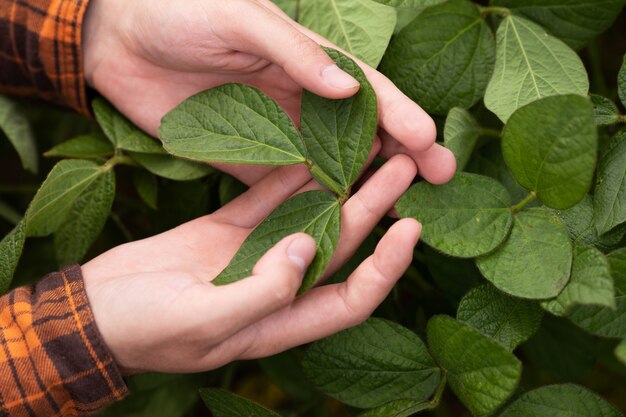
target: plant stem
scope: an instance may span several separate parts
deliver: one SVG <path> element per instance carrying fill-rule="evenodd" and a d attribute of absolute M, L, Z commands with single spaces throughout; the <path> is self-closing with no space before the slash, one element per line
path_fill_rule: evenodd
<path fill-rule="evenodd" d="M 513 213 L 517 213 L 518 212 L 529 203 L 533 201 L 536 197 L 536 193 L 534 191 L 530 192 L 528 196 L 524 198 L 524 199 L 514 206 L 512 208 Z"/>
<path fill-rule="evenodd" d="M 510 9 L 504 7 L 490 6 L 486 7 L 480 6 L 478 6 L 481 13 L 481 16 L 485 16 L 491 14 L 492 14 L 503 16 L 507 16 L 511 14 Z"/>
<path fill-rule="evenodd" d="M 107 171 L 111 169 L 118 164 L 132 166 L 138 166 L 136 162 L 128 156 L 124 155 L 120 153 L 121 154 L 117 154 L 105 162 L 102 166 L 102 171 Z"/>
<path fill-rule="evenodd" d="M 442 369 L 442 377 L 439 385 L 433 397 L 429 403 L 428 409 L 431 410 L 435 409 L 438 406 L 444 391 L 447 381 L 446 371 Z"/>
<path fill-rule="evenodd" d="M 480 131 L 480 135 L 483 136 L 499 139 L 501 138 L 501 134 L 502 134 L 501 130 L 494 129 L 488 128 L 481 128 Z"/>
<path fill-rule="evenodd" d="M 322 183 L 324 185 L 329 188 L 338 195 L 342 204 L 347 198 L 349 192 L 345 190 L 322 170 L 310 160 L 306 160 L 306 164 L 310 171 L 312 175 L 318 178 Z"/>

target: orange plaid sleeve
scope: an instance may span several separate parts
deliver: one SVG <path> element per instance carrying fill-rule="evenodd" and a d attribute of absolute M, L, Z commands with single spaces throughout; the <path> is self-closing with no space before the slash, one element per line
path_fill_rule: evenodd
<path fill-rule="evenodd" d="M 127 392 L 127 388 L 109 352 L 103 342 L 96 327 L 83 284 L 80 267 L 72 266 L 59 272 L 48 275 L 35 286 L 19 288 L 0 298 L 0 417 L 13 417 L 79 416 L 89 414 L 123 397 Z"/>
<path fill-rule="evenodd" d="M 36 96 L 55 103 L 70 107 L 85 114 L 89 112 L 86 94 L 81 46 L 81 31 L 83 19 L 89 0 L 0 0 L 0 93 L 27 96 Z"/>

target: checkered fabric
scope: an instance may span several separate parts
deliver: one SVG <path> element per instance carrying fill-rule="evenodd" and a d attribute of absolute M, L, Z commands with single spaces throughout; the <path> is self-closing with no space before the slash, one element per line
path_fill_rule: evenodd
<path fill-rule="evenodd" d="M 81 47 L 81 27 L 88 0 L 0 0 L 0 93 L 6 94 L 39 97 L 55 103 L 70 107 L 85 114 L 89 114 L 83 70 L 83 61 Z"/>
<path fill-rule="evenodd" d="M 72 266 L 58 272 L 47 275 L 36 286 L 21 287 L 0 298 L 0 417 L 15 417 L 79 416 L 89 414 L 123 397 L 127 392 L 127 388 L 108 350 L 102 341 L 95 324 L 83 284 L 80 267 Z"/>

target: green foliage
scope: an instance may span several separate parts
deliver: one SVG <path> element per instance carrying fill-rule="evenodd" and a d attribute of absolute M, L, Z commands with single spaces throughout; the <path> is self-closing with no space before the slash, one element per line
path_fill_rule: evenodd
<path fill-rule="evenodd" d="M 377 407 L 395 400 L 409 399 L 419 402 L 427 400 L 435 390 L 440 380 L 440 372 L 421 339 L 409 330 L 395 323 L 379 319 L 369 319 L 365 323 L 327 338 L 314 344 L 307 352 L 302 364 L 306 375 L 318 388 L 344 403 L 361 408 Z"/>
<path fill-rule="evenodd" d="M 457 171 L 462 171 L 465 167 L 471 156 L 474 150 L 475 145 L 481 133 L 480 127 L 470 112 L 460 107 L 455 107 L 450 110 L 445 122 L 444 133 L 444 145 L 454 153 L 457 163 Z"/>
<path fill-rule="evenodd" d="M 17 152 L 22 164 L 23 168 L 37 174 L 38 168 L 38 154 L 35 137 L 30 124 L 20 108 L 19 103 L 4 96 L 0 96 L 0 133 L 3 133 L 11 143 Z"/>
<path fill-rule="evenodd" d="M 385 56 L 381 67 L 383 72 L 399 87 L 426 110 L 433 113 L 445 115 L 451 108 L 458 106 L 466 108 L 476 103 L 484 94 L 494 63 L 494 40 L 493 35 L 477 6 L 466 0 L 452 0 L 424 10 L 393 39 Z"/>
<path fill-rule="evenodd" d="M 359 58 L 372 67 L 376 67 L 380 61 L 392 35 L 396 22 L 396 12 L 391 8 L 383 6 L 371 0 L 356 0 L 347 2 L 340 0 L 299 0 L 299 11 L 300 23 L 305 26 L 328 39 L 347 52 Z"/>
<path fill-rule="evenodd" d="M 486 107 L 496 114 L 504 123 L 516 109 L 540 98 L 553 95 L 575 94 L 586 95 L 589 87 L 586 71 L 578 55 L 558 39 L 550 35 L 540 26 L 524 18 L 508 15 L 501 23 L 497 32 L 497 53 L 494 73 L 487 87 L 484 98 Z"/>
<path fill-rule="evenodd" d="M 626 131 L 612 138 L 610 143 L 601 156 L 598 167 L 597 182 L 594 198 L 594 223 L 599 234 L 606 233 L 618 225 L 626 221 Z"/>
<path fill-rule="evenodd" d="M 510 198 L 506 190 L 496 181 L 490 178 L 468 173 L 460 173 L 446 185 L 434 186 L 425 182 L 421 182 L 411 187 L 398 202 L 397 209 L 401 217 L 413 217 L 423 223 L 422 238 L 425 242 L 446 254 L 461 257 L 474 257 L 490 252 L 500 244 L 507 236 L 512 223 L 512 213 L 510 207 Z"/>
<path fill-rule="evenodd" d="M 70 139 L 55 146 L 43 154 L 44 156 L 51 157 L 74 158 L 86 158 L 84 159 L 95 158 L 108 157 L 113 155 L 114 149 L 110 141 L 104 136 L 100 134 L 86 134 Z"/>
<path fill-rule="evenodd" d="M 467 325 L 448 316 L 433 316 L 427 326 L 428 342 L 431 353 L 437 362 L 445 371 L 451 388 L 458 397 L 474 416 L 484 416 L 490 414 L 503 404 L 513 393 L 519 381 L 521 373 L 521 364 L 515 356 L 497 342 L 473 329 Z"/>
<path fill-rule="evenodd" d="M 11 283 L 14 272 L 17 266 L 22 253 L 26 235 L 24 222 L 19 222 L 11 232 L 6 235 L 0 243 L 0 293 L 3 293 L 7 291 Z"/>
<path fill-rule="evenodd" d="M 536 299 L 545 299 L 557 296 L 569 281 L 572 258 L 572 245 L 569 239 L 566 226 L 556 215 L 543 208 L 533 208 L 517 214 L 509 237 L 498 249 L 491 253 L 477 259 L 477 264 L 483 275 L 499 289 L 511 295 L 518 297 Z"/>
<path fill-rule="evenodd" d="M 279 415 L 253 402 L 233 394 L 226 390 L 220 389 L 201 389 L 200 394 L 205 404 L 211 411 L 215 417 L 238 417 L 242 416 L 253 417 L 278 417 Z"/>

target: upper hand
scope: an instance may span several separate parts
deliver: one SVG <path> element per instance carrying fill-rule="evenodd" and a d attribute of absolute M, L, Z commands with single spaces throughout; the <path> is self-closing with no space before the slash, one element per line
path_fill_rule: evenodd
<path fill-rule="evenodd" d="M 319 44 L 338 48 L 325 39 L 294 22 L 269 0 L 195 0 L 159 2 L 144 0 L 91 0 L 84 26 L 85 75 L 88 83 L 102 94 L 140 128 L 155 136 L 163 115 L 189 96 L 206 89 L 229 82 L 238 82 L 256 86 L 280 103 L 293 120 L 299 120 L 300 103 L 302 87 L 326 98 L 343 98 L 353 95 L 359 88 L 354 79 L 334 66 L 333 61 L 324 53 Z M 455 159 L 448 150 L 434 143 L 436 134 L 434 122 L 421 108 L 396 88 L 392 82 L 374 69 L 357 60 L 377 93 L 379 104 L 379 135 L 382 140 L 382 156 L 387 158 L 394 154 L 406 153 L 416 161 L 420 175 L 432 183 L 443 183 L 451 178 L 455 170 Z M 249 184 L 254 183 L 273 168 L 228 165 L 218 166 Z"/>
<path fill-rule="evenodd" d="M 316 187 L 303 166 L 277 168 L 242 195 L 214 213 L 192 221 L 157 236 L 116 247 L 85 264 L 82 268 L 85 286 L 98 329 L 117 363 L 127 373 L 146 371 L 189 372 L 213 369 L 234 360 L 267 356 L 326 336 L 364 321 L 384 299 L 411 262 L 421 227 L 414 219 L 403 219 L 393 225 L 378 245 L 374 254 L 364 261 L 345 283 L 316 287 L 296 299 L 296 294 L 303 277 L 303 269 L 288 258 L 295 255 L 307 266 L 315 255 L 315 241 L 303 233 L 286 237 L 266 253 L 256 265 L 252 276 L 228 285 L 214 286 L 211 282 L 228 263 L 252 229 L 276 207 L 295 192 Z M 400 155 L 394 157 L 381 168 L 343 205 L 340 241 L 325 275 L 333 273 L 352 255 L 378 222 L 409 186 L 416 173 L 416 166 L 410 158 Z"/>

